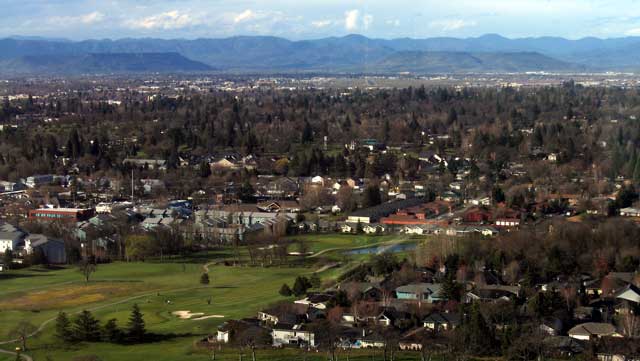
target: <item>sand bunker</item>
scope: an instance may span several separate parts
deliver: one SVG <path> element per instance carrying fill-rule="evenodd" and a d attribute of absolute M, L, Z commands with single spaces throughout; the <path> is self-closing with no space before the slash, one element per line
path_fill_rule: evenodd
<path fill-rule="evenodd" d="M 173 315 L 178 317 L 181 319 L 190 319 L 193 317 L 199 317 L 204 315 L 204 313 L 192 313 L 189 311 L 176 311 L 172 312 Z"/>
<path fill-rule="evenodd" d="M 197 321 L 199 320 L 203 320 L 213 318 L 223 318 L 226 316 L 220 315 L 207 315 L 206 317 L 204 313 L 193 313 L 189 311 L 175 311 L 171 313 L 173 314 L 173 315 L 178 317 L 181 319 L 187 320 L 188 319 Z"/>

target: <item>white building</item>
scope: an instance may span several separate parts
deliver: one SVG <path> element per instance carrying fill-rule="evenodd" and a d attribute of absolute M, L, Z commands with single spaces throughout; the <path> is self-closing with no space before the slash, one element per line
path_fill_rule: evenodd
<path fill-rule="evenodd" d="M 291 345 L 289 346 L 310 347 L 316 347 L 315 334 L 307 329 L 304 324 L 291 325 L 283 324 L 277 324 L 272 330 L 273 346 L 277 347 Z"/>
<path fill-rule="evenodd" d="M 21 231 L 17 228 L 9 224 L 5 223 L 0 226 L 0 253 L 4 253 L 7 248 L 12 251 L 16 251 L 23 244 L 24 240 L 25 233 Z"/>
<path fill-rule="evenodd" d="M 631 207 L 626 207 L 628 208 L 624 208 L 620 209 L 620 214 L 621 216 L 630 217 L 640 217 L 640 209 Z"/>

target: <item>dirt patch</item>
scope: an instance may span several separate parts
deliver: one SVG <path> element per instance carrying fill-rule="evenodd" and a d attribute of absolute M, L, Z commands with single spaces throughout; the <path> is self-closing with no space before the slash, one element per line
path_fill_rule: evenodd
<path fill-rule="evenodd" d="M 36 310 L 61 309 L 99 302 L 117 297 L 129 295 L 143 288 L 141 284 L 119 283 L 108 283 L 104 283 L 73 285 L 65 285 L 55 288 L 44 290 L 28 292 L 12 298 L 7 298 L 0 301 L 0 310 Z"/>

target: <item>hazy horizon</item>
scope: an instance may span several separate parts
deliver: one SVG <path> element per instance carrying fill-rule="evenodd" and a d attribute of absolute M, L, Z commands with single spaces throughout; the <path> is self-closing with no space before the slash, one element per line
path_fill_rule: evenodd
<path fill-rule="evenodd" d="M 289 0 L 264 1 L 258 0 L 226 1 L 185 0 L 135 1 L 131 0 L 111 1 L 76 0 L 5 0 L 3 6 L 4 17 L 0 20 L 0 37 L 19 36 L 35 36 L 73 40 L 137 38 L 146 37 L 169 39 L 222 38 L 234 36 L 270 36 L 285 37 L 292 40 L 313 39 L 358 33 L 371 38 L 391 39 L 408 37 L 413 38 L 452 37 L 459 38 L 479 37 L 484 34 L 499 34 L 508 38 L 547 37 L 547 36 L 580 39 L 585 37 L 612 38 L 640 35 L 640 8 L 638 0 L 607 1 L 603 0 L 458 0 L 444 3 L 432 0 L 419 1 L 399 0 L 391 4 L 379 1 L 347 0 L 314 0 L 302 2 Z"/>
<path fill-rule="evenodd" d="M 610 40 L 628 38 L 640 38 L 640 35 L 615 36 L 609 37 L 587 36 L 576 38 L 571 38 L 559 36 L 534 36 L 510 37 L 497 33 L 487 33 L 474 36 L 438 36 L 416 37 L 407 36 L 403 37 L 386 37 L 370 36 L 360 33 L 348 33 L 350 34 L 320 36 L 304 38 L 293 38 L 283 35 L 235 34 L 237 35 L 221 36 L 175 37 L 149 36 L 98 37 L 76 38 L 78 39 L 32 34 L 19 35 L 19 34 L 0 35 L 0 39 L 33 40 L 60 41 L 80 42 L 85 41 L 105 41 L 103 40 L 116 41 L 130 39 L 148 39 L 171 40 L 182 40 L 191 41 L 201 39 L 220 39 L 250 37 L 278 38 L 293 41 L 310 41 L 331 38 L 345 38 L 355 36 L 359 36 L 374 40 L 394 40 L 405 39 L 418 40 L 444 38 L 465 40 L 472 39 L 477 39 L 494 36 L 510 40 L 535 39 L 553 38 L 558 39 L 563 39 L 571 41 L 579 41 L 589 39 Z"/>

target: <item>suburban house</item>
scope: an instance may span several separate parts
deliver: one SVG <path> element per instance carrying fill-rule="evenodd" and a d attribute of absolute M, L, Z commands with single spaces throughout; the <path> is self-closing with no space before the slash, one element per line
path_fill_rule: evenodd
<path fill-rule="evenodd" d="M 376 318 L 375 321 L 376 324 L 388 327 L 396 325 L 396 322 L 409 318 L 407 314 L 399 311 L 392 307 L 385 307 Z"/>
<path fill-rule="evenodd" d="M 579 340 L 588 341 L 598 339 L 604 337 L 623 337 L 616 330 L 615 326 L 611 324 L 607 323 L 588 322 L 588 323 L 579 324 L 568 331 L 569 337 Z"/>
<path fill-rule="evenodd" d="M 255 319 L 242 319 L 240 320 L 232 320 L 226 321 L 217 328 L 217 332 L 215 338 L 217 342 L 222 343 L 228 343 L 232 341 L 233 337 L 246 331 L 251 329 L 262 330 L 267 331 L 259 325 L 259 320 Z"/>
<path fill-rule="evenodd" d="M 563 328 L 563 322 L 558 318 L 552 317 L 543 320 L 539 326 L 539 330 L 550 336 L 557 336 L 562 332 Z"/>
<path fill-rule="evenodd" d="M 385 228 L 384 225 L 378 224 L 366 224 L 362 229 L 364 233 L 369 234 L 380 234 L 385 232 Z"/>
<path fill-rule="evenodd" d="M 410 284 L 396 288 L 396 295 L 399 300 L 418 301 L 424 301 L 428 303 L 433 303 L 442 301 L 446 301 L 442 291 L 442 284 L 426 283 L 418 283 L 416 284 Z"/>
<path fill-rule="evenodd" d="M 53 175 L 35 175 L 26 178 L 25 185 L 29 188 L 35 188 L 43 185 L 47 185 L 53 183 L 55 178 Z"/>
<path fill-rule="evenodd" d="M 19 182 L 18 183 L 14 182 L 4 181 L 0 181 L 0 192 L 14 192 L 21 191 L 26 189 L 26 187 L 23 183 Z"/>
<path fill-rule="evenodd" d="M 275 213 L 280 212 L 293 213 L 297 213 L 301 211 L 300 205 L 295 201 L 268 201 L 262 202 L 257 204 L 257 209 L 262 212 L 266 212 Z"/>
<path fill-rule="evenodd" d="M 295 304 L 307 305 L 307 306 L 318 309 L 323 310 L 327 309 L 327 305 L 334 297 L 329 294 L 318 293 L 316 294 L 309 294 L 306 298 L 299 300 L 294 301 Z"/>
<path fill-rule="evenodd" d="M 423 326 L 426 328 L 436 332 L 445 331 L 451 330 L 456 328 L 460 324 L 461 320 L 460 314 L 451 312 L 435 312 L 427 316 L 423 321 Z"/>
<path fill-rule="evenodd" d="M 14 226 L 8 223 L 4 223 L 0 225 L 0 252 L 4 253 L 7 248 L 12 251 L 16 251 L 23 244 L 23 240 L 26 234 Z"/>
<path fill-rule="evenodd" d="M 626 286 L 618 290 L 614 296 L 617 300 L 622 300 L 636 304 L 636 305 L 640 305 L 640 288 L 630 283 Z"/>
<path fill-rule="evenodd" d="M 493 285 L 487 285 L 478 287 L 468 292 L 464 295 L 463 300 L 466 303 L 472 303 L 477 301 L 482 302 L 492 302 L 509 301 L 518 296 L 520 291 L 519 287 L 515 286 Z"/>
<path fill-rule="evenodd" d="M 276 347 L 288 346 L 309 347 L 313 348 L 317 346 L 314 332 L 308 329 L 305 324 L 289 324 L 279 323 L 273 326 L 272 330 L 273 346 Z"/>
<path fill-rule="evenodd" d="M 166 169 L 167 161 L 163 159 L 138 159 L 128 158 L 123 161 L 123 164 L 128 165 L 139 168 L 158 169 L 162 170 Z"/>
<path fill-rule="evenodd" d="M 46 258 L 48 263 L 53 264 L 65 264 L 67 261 L 64 241 L 53 239 L 41 234 L 30 234 L 25 239 L 25 250 L 27 254 L 33 254 L 36 249 L 40 249 Z"/>

